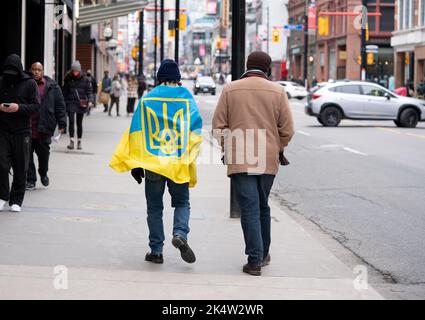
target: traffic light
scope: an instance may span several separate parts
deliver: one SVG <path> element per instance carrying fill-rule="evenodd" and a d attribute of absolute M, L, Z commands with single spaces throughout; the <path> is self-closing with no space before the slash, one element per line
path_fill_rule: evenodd
<path fill-rule="evenodd" d="M 369 65 L 373 65 L 374 63 L 374 53 L 368 52 L 367 55 L 367 64 Z"/>
<path fill-rule="evenodd" d="M 279 30 L 275 29 L 272 32 L 272 41 L 276 43 L 280 42 L 280 34 Z"/>
<path fill-rule="evenodd" d="M 409 65 L 410 63 L 410 55 L 407 51 L 405 54 L 405 65 Z"/>
<path fill-rule="evenodd" d="M 361 59 L 362 61 L 361 55 L 358 55 L 357 60 L 357 64 L 361 65 L 361 61 L 362 63 Z"/>
<path fill-rule="evenodd" d="M 169 30 L 168 29 L 168 33 L 170 38 L 174 38 L 175 36 L 175 30 L 173 29 Z"/>
<path fill-rule="evenodd" d="M 135 46 L 132 48 L 131 55 L 134 60 L 137 60 L 139 53 L 139 48 L 138 46 Z"/>
<path fill-rule="evenodd" d="M 368 23 L 366 23 L 365 38 L 366 41 L 369 41 L 369 30 Z"/>
<path fill-rule="evenodd" d="M 216 47 L 217 49 L 221 49 L 222 47 L 222 41 L 221 37 L 218 37 L 216 40 Z"/>
<path fill-rule="evenodd" d="M 153 37 L 152 40 L 153 44 L 158 46 L 159 44 L 159 37 L 157 36 L 155 37 Z"/>
<path fill-rule="evenodd" d="M 328 36 L 329 34 L 329 17 L 325 16 L 319 16 L 318 21 L 318 34 L 321 36 Z"/>
<path fill-rule="evenodd" d="M 180 13 L 179 18 L 179 30 L 185 31 L 187 26 L 187 15 L 183 13 Z"/>

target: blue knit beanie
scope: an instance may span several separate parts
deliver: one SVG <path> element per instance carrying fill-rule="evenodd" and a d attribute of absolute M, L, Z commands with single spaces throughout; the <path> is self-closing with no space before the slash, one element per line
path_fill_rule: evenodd
<path fill-rule="evenodd" d="M 169 81 L 174 81 L 178 82 L 181 80 L 181 76 L 179 68 L 177 64 L 174 60 L 168 59 L 164 59 L 161 63 L 160 67 L 157 73 L 157 77 L 158 81 L 162 82 Z"/>

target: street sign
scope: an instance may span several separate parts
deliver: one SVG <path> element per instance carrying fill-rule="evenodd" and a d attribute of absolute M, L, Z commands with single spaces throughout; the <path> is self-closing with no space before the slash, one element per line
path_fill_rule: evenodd
<path fill-rule="evenodd" d="M 303 30 L 304 26 L 300 24 L 294 25 L 289 24 L 287 25 L 282 26 L 285 28 L 283 29 L 294 30 Z"/>
<path fill-rule="evenodd" d="M 369 53 L 378 53 L 378 51 L 379 47 L 376 45 L 366 45 L 366 52 Z"/>

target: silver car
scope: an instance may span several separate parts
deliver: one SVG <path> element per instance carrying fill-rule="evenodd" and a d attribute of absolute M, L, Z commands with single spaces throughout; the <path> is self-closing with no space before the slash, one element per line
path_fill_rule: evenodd
<path fill-rule="evenodd" d="M 323 126 L 334 127 L 338 126 L 342 119 L 373 120 L 392 120 L 398 127 L 407 127 L 412 128 L 416 127 L 419 121 L 425 121 L 425 100 L 418 99 L 400 96 L 375 83 L 360 81 L 340 81 L 342 82 L 326 83 L 312 89 L 309 93 L 305 109 L 306 114 L 316 117 Z"/>

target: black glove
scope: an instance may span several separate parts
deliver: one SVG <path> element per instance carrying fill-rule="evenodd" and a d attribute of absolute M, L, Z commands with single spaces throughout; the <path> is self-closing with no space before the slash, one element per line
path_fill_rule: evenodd
<path fill-rule="evenodd" d="M 136 180 L 138 184 L 141 184 L 142 182 L 142 178 L 144 178 L 144 169 L 142 168 L 135 168 L 131 170 L 131 174 L 135 180 Z"/>
<path fill-rule="evenodd" d="M 279 159 L 280 165 L 285 166 L 289 165 L 290 163 L 286 157 L 285 158 L 284 153 L 283 151 L 279 153 Z"/>

